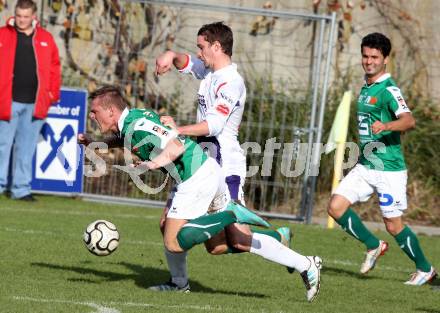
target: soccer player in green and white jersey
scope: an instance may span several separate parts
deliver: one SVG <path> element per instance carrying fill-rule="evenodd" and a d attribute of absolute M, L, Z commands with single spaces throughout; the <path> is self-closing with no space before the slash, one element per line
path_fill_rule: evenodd
<path fill-rule="evenodd" d="M 218 242 L 215 237 L 229 225 L 236 223 L 269 227 L 268 223 L 252 212 L 242 206 L 230 201 L 228 189 L 220 167 L 216 161 L 204 153 L 202 147 L 190 139 L 180 136 L 173 130 L 161 124 L 159 116 L 152 110 L 128 109 L 125 100 L 117 88 L 109 86 L 97 90 L 90 95 L 91 103 L 90 118 L 97 122 L 102 133 L 110 133 L 114 136 L 106 143 L 113 142 L 118 147 L 123 140 L 125 147 L 138 156 L 143 161 L 137 164 L 137 169 L 154 170 L 159 169 L 168 173 L 175 179 L 177 188 L 168 211 L 164 231 L 164 244 L 166 249 L 173 253 L 181 253 L 190 249 L 195 245 L 210 241 Z M 252 240 L 251 252 L 281 265 L 293 268 L 299 272 L 306 288 L 307 301 L 313 301 L 320 291 L 320 280 L 321 258 L 314 256 L 302 256 L 274 239 L 272 241 Z M 79 134 L 78 142 L 87 145 L 93 141 L 84 134 Z M 189 286 L 183 286 L 179 291 L 189 291 Z"/>
<path fill-rule="evenodd" d="M 412 285 L 422 285 L 432 280 L 437 275 L 435 270 L 425 257 L 417 237 L 408 226 L 403 223 L 402 216 L 407 207 L 406 191 L 407 177 L 407 172 L 401 147 L 400 134 L 415 127 L 415 121 L 398 87 L 386 71 L 386 67 L 391 49 L 391 41 L 381 33 L 373 33 L 364 37 L 361 44 L 362 64 L 365 74 L 366 84 L 362 87 L 357 104 L 357 109 L 360 155 L 358 163 L 342 181 L 334 193 L 329 203 L 328 212 L 345 231 L 366 245 L 367 251 L 365 260 L 361 267 L 360 273 L 366 274 L 374 267 L 379 256 L 383 255 L 388 250 L 388 243 L 379 239 L 368 230 L 357 215 L 350 207 L 355 202 L 368 200 L 373 192 L 377 193 L 384 222 L 387 230 L 395 239 L 399 246 L 415 264 L 417 270 L 405 284 Z"/>
<path fill-rule="evenodd" d="M 172 127 L 181 135 L 197 137 L 197 142 L 221 165 L 232 200 L 244 204 L 243 186 L 245 181 L 246 171 L 246 158 L 238 140 L 238 132 L 245 107 L 246 93 L 245 83 L 232 59 L 234 41 L 232 29 L 222 22 L 215 22 L 201 26 L 197 33 L 197 55 L 191 55 L 168 50 L 156 57 L 156 75 L 164 75 L 174 67 L 182 74 L 190 74 L 201 81 L 197 94 L 198 103 L 196 123 L 178 127 L 171 116 L 161 116 L 161 121 L 164 125 Z M 252 252 L 251 244 L 253 240 L 265 241 L 273 238 L 290 247 L 291 237 L 290 227 L 281 227 L 276 230 L 251 228 L 247 225 L 235 224 L 227 227 L 224 233 L 217 235 L 218 243 L 210 242 L 211 246 L 207 246 L 207 250 L 212 254 Z M 149 289 L 161 291 L 186 285 L 188 281 L 186 266 L 186 257 L 184 253 L 175 254 L 165 251 L 168 266 L 172 277 L 169 282 L 151 287 Z M 162 231 L 169 208 L 168 204 L 164 209 L 160 224 Z"/>

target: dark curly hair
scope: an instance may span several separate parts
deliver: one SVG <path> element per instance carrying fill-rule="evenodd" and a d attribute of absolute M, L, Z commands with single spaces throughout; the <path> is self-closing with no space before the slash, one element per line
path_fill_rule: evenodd
<path fill-rule="evenodd" d="M 363 37 L 361 44 L 361 52 L 363 48 L 363 47 L 367 47 L 376 49 L 380 51 L 384 57 L 390 56 L 389 55 L 392 48 L 389 38 L 384 35 L 380 33 L 374 32 L 376 33 L 371 33 Z"/>

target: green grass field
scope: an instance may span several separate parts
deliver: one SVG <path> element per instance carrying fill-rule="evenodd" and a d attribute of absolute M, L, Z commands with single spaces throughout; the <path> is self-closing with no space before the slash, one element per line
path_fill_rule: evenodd
<path fill-rule="evenodd" d="M 321 293 L 314 303 L 306 303 L 305 290 L 298 274 L 288 274 L 285 268 L 250 254 L 215 256 L 208 255 L 200 245 L 189 253 L 189 270 L 192 292 L 188 294 L 172 293 L 157 293 L 146 290 L 149 285 L 166 281 L 168 277 L 158 225 L 160 210 L 99 204 L 49 196 L 38 196 L 39 202 L 31 204 L 10 200 L 0 195 L 0 312 L 93 312 L 106 313 L 129 312 L 360 312 L 424 312 L 431 313 L 440 312 L 440 284 L 438 280 L 432 286 L 415 287 L 402 285 L 413 269 L 413 265 L 400 250 L 392 238 L 383 232 L 380 237 L 390 241 L 390 251 L 380 261 L 375 270 L 365 278 L 358 274 L 364 251 L 362 246 L 339 229 L 327 230 L 317 226 L 290 224 L 294 234 L 294 248 L 300 252 L 307 255 L 317 254 L 323 258 Z M 97 257 L 88 252 L 82 241 L 82 233 L 87 224 L 96 219 L 107 219 L 116 224 L 122 236 L 118 251 L 106 257 Z M 440 268 L 440 237 L 419 236 L 428 257 Z"/>

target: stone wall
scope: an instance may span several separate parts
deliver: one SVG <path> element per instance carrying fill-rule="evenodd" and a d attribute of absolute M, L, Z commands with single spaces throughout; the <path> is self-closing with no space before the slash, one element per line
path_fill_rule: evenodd
<path fill-rule="evenodd" d="M 215 20 L 223 20 L 233 28 L 235 36 L 234 58 L 245 75 L 269 75 L 285 81 L 292 80 L 297 84 L 306 83 L 310 70 L 310 48 L 312 37 L 312 23 L 299 20 L 277 20 L 269 18 L 186 9 L 155 5 L 149 11 L 134 3 L 128 7 L 121 1 L 52 0 L 40 2 L 38 16 L 43 18 L 43 23 L 53 34 L 58 44 L 65 67 L 65 85 L 79 84 L 93 89 L 96 84 L 114 82 L 117 77 L 124 84 L 129 81 L 128 92 L 137 93 L 146 85 L 149 93 L 171 88 L 178 78 L 183 87 L 184 98 L 194 94 L 198 84 L 173 76 L 165 77 L 160 84 L 153 77 L 154 57 L 166 48 L 196 52 L 195 33 L 200 26 Z M 227 1 L 221 3 L 241 6 L 310 13 L 327 13 L 335 11 L 338 17 L 338 37 L 335 57 L 332 63 L 332 84 L 348 77 L 356 91 L 362 81 L 359 47 L 361 38 L 369 32 L 379 31 L 388 35 L 394 43 L 389 70 L 398 81 L 404 91 L 409 90 L 417 95 L 437 100 L 440 96 L 439 80 L 440 72 L 440 21 L 435 18 L 435 12 L 440 12 L 440 1 L 428 0 L 405 1 L 401 0 L 317 0 L 275 1 L 251 0 Z M 13 12 L 14 1 L 0 0 L 0 20 L 2 24 Z M 115 43 L 116 37 L 115 33 L 122 15 L 125 27 L 122 32 L 128 33 L 131 39 Z M 218 1 L 209 0 L 201 3 L 218 4 Z M 124 56 L 118 53 L 115 48 L 123 51 Z"/>

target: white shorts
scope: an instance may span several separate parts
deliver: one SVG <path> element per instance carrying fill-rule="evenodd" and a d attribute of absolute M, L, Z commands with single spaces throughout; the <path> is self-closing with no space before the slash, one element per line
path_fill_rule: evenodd
<path fill-rule="evenodd" d="M 383 217 L 388 218 L 399 217 L 407 207 L 406 189 L 407 181 L 407 171 L 383 171 L 371 170 L 360 164 L 357 164 L 341 182 L 334 192 L 334 193 L 342 196 L 349 200 L 352 205 L 359 201 L 364 202 L 369 199 L 373 192 L 376 192 L 379 198 L 379 202 Z"/>
<path fill-rule="evenodd" d="M 167 215 L 167 218 L 181 219 L 190 220 L 204 215 L 211 212 L 224 209 L 230 200 L 229 191 L 220 167 L 214 159 L 209 158 L 195 173 L 192 177 L 176 186 L 176 190 L 172 198 Z"/>

